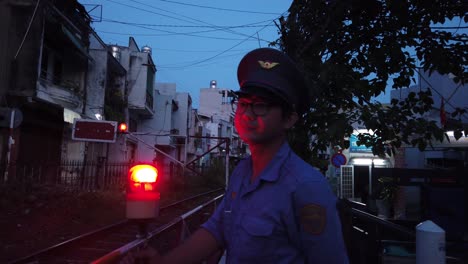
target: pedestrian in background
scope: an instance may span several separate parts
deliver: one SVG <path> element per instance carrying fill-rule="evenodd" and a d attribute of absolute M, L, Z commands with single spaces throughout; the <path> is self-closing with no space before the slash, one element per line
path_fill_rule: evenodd
<path fill-rule="evenodd" d="M 226 250 L 226 263 L 349 263 L 342 234 L 340 221 L 336 207 L 337 200 L 326 179 L 322 174 L 300 158 L 292 151 L 287 142 L 287 132 L 308 108 L 307 91 L 303 76 L 293 61 L 283 52 L 270 48 L 261 48 L 249 52 L 240 62 L 237 73 L 240 86 L 240 90 L 236 92 L 238 98 L 233 104 L 235 115 L 235 126 L 240 137 L 250 148 L 251 156 L 241 160 L 232 173 L 224 198 L 208 221 L 179 247 L 163 256 L 154 255 L 151 263 L 199 263 L 221 250 Z"/>

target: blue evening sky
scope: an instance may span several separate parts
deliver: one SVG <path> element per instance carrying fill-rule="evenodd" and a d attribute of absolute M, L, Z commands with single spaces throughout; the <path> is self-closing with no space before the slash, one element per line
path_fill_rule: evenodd
<path fill-rule="evenodd" d="M 195 108 L 199 107 L 199 88 L 208 88 L 211 80 L 217 80 L 218 87 L 234 90 L 238 89 L 236 72 L 238 63 L 247 52 L 258 47 L 267 47 L 269 42 L 278 39 L 277 29 L 273 21 L 277 21 L 281 14 L 286 14 L 293 0 L 222 0 L 216 1 L 208 0 L 78 0 L 83 4 L 95 20 L 92 26 L 106 44 L 116 44 L 128 47 L 129 36 L 134 37 L 140 49 L 146 45 L 152 47 L 152 56 L 157 68 L 156 81 L 176 83 L 177 91 L 190 93 Z M 375 98 L 383 103 L 390 102 L 390 92 L 391 83 L 389 83 L 387 92 Z M 464 22 L 457 18 L 443 26 L 467 26 Z M 459 29 L 465 33 L 467 29 Z"/>
<path fill-rule="evenodd" d="M 192 98 L 194 107 L 198 109 L 200 88 L 208 88 L 211 80 L 216 80 L 220 88 L 238 90 L 237 75 L 237 65 L 245 53 L 259 47 L 267 47 L 269 42 L 278 39 L 277 29 L 273 21 L 288 10 L 293 0 L 238 0 L 232 1 L 194 0 L 134 0 L 79 0 L 89 11 L 93 18 L 98 19 L 102 18 L 102 22 L 94 22 L 92 26 L 106 44 L 115 44 L 128 46 L 129 36 L 134 37 L 140 49 L 146 45 L 152 47 L 152 56 L 157 68 L 156 81 L 176 83 L 178 92 L 189 92 Z"/>

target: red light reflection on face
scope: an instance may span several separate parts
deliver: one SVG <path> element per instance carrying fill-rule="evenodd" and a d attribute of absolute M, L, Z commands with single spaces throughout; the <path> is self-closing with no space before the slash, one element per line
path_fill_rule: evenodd
<path fill-rule="evenodd" d="M 235 117 L 235 127 L 238 132 L 241 139 L 248 143 L 254 141 L 260 137 L 264 134 L 266 128 L 264 118 L 268 117 L 268 114 L 264 116 L 258 116 L 253 113 L 251 107 L 246 107 L 245 112 L 241 113 L 236 112 Z M 264 100 L 258 97 L 250 97 L 246 98 L 241 98 L 238 100 L 249 104 L 257 102 L 264 102 Z"/>

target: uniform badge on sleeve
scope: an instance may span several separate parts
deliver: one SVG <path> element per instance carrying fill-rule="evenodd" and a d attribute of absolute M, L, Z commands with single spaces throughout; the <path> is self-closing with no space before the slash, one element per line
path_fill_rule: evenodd
<path fill-rule="evenodd" d="M 314 204 L 306 204 L 300 211 L 300 221 L 301 225 L 305 232 L 309 233 L 313 235 L 317 235 L 321 234 L 324 230 L 326 225 L 326 209 L 320 205 Z"/>

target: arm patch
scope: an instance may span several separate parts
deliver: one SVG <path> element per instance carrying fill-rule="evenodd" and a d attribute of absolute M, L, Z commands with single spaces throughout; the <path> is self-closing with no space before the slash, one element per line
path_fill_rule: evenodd
<path fill-rule="evenodd" d="M 326 224 L 326 209 L 320 205 L 314 204 L 308 204 L 301 208 L 300 213 L 300 221 L 302 229 L 306 232 L 313 235 L 320 235 L 324 231 Z"/>

